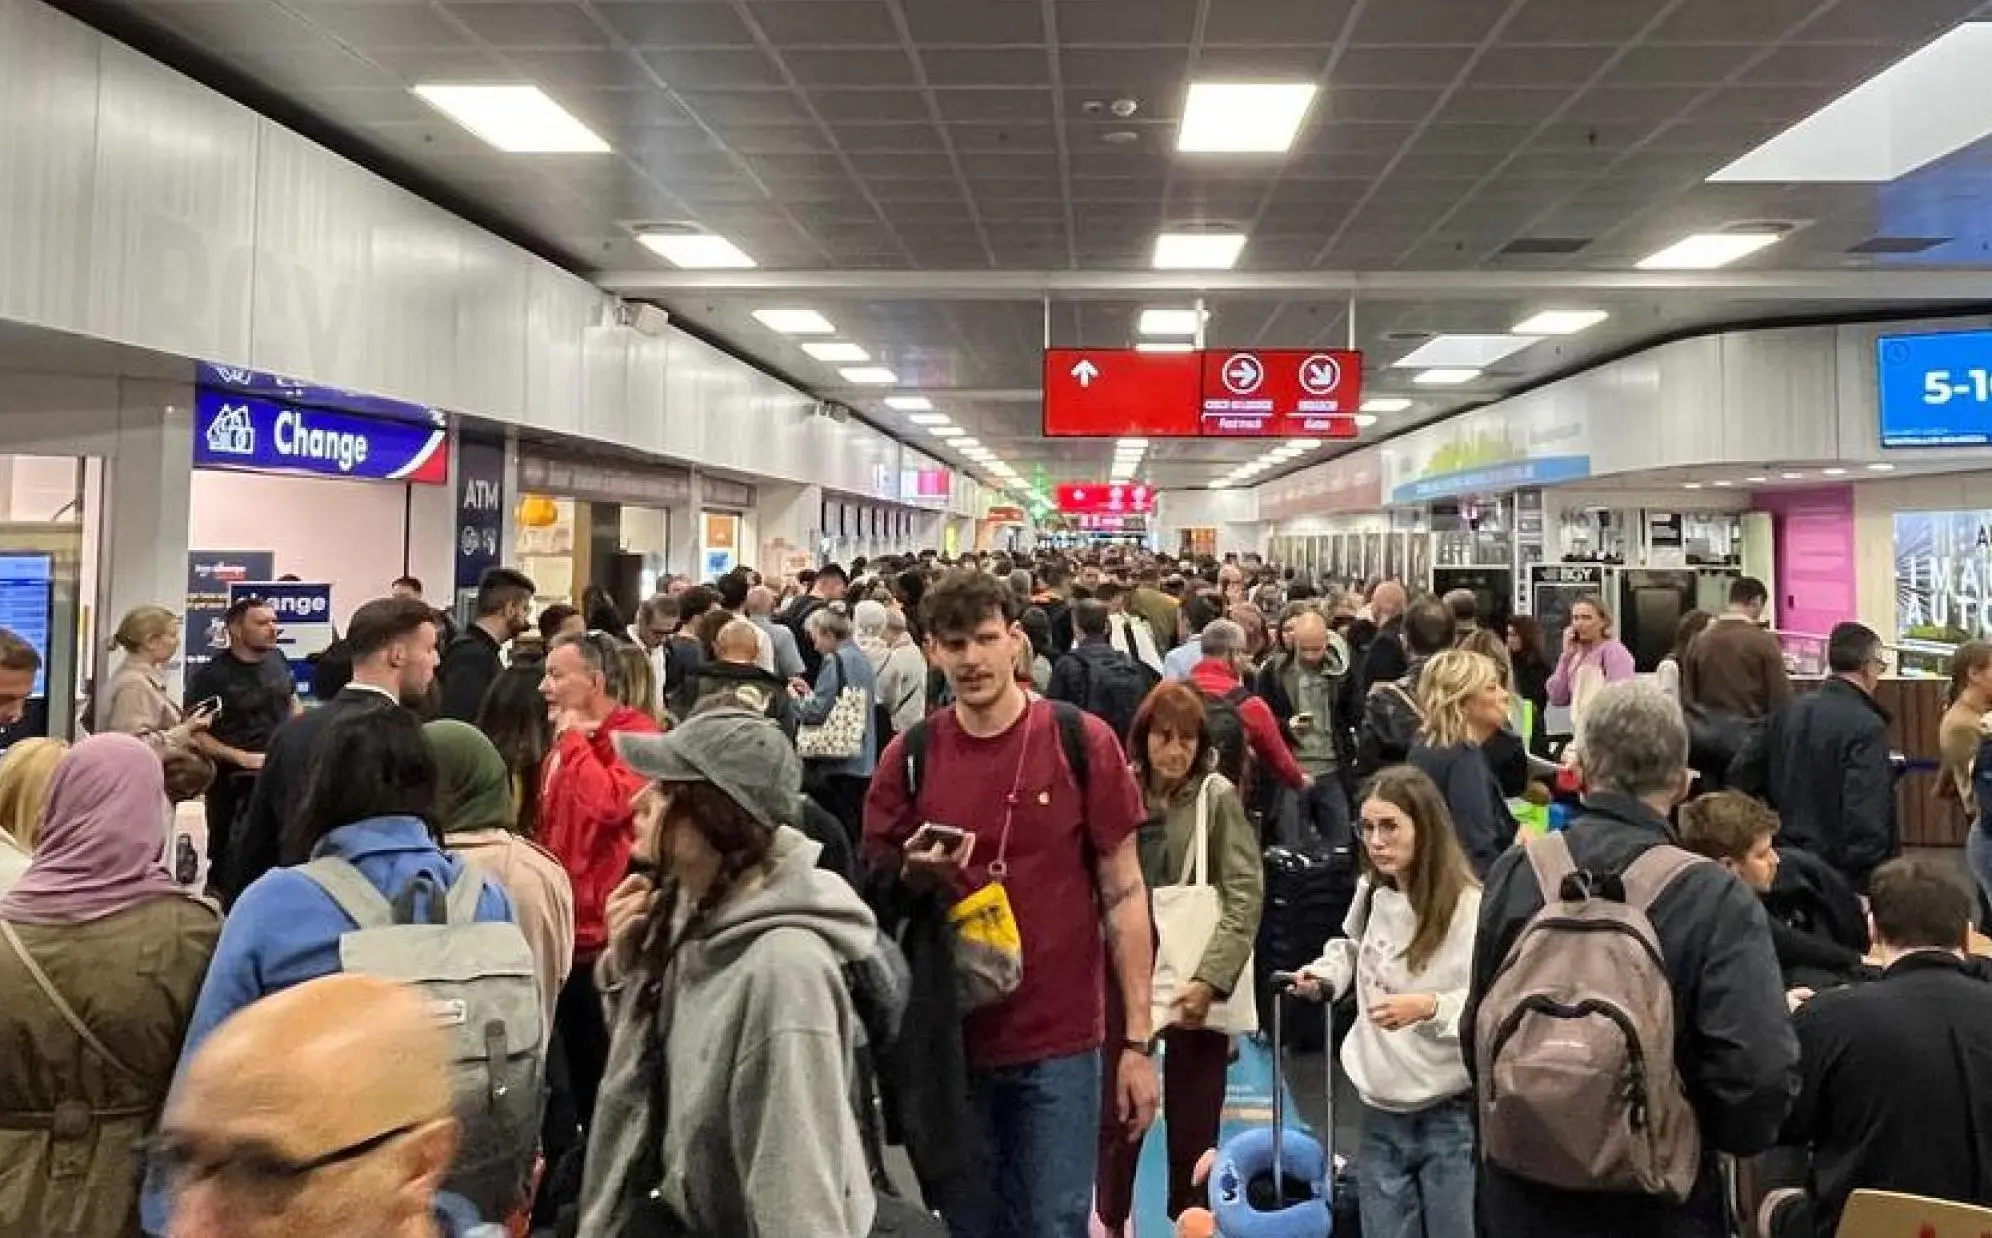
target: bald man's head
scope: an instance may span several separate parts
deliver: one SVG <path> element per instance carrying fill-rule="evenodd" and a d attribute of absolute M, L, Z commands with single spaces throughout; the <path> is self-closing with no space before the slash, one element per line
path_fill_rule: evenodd
<path fill-rule="evenodd" d="M 1387 580 L 1378 584 L 1372 591 L 1370 598 L 1371 613 L 1376 622 L 1381 623 L 1405 613 L 1408 603 L 1408 596 L 1403 585 L 1393 580 Z"/>
<path fill-rule="evenodd" d="M 777 596 L 774 590 L 764 585 L 757 585 L 749 590 L 744 607 L 745 613 L 751 616 L 765 616 L 773 613 Z"/>
<path fill-rule="evenodd" d="M 171 1238 L 399 1238 L 423 1232 L 458 1144 L 448 1077 L 449 1046 L 429 1005 L 409 988 L 361 975 L 333 975 L 284 990 L 246 1007 L 220 1025 L 195 1053 L 173 1093 L 160 1130 L 177 1186 Z"/>
<path fill-rule="evenodd" d="M 753 664 L 758 661 L 760 632 L 752 623 L 737 619 L 724 624 L 714 641 L 715 653 L 720 661 L 735 664 Z"/>

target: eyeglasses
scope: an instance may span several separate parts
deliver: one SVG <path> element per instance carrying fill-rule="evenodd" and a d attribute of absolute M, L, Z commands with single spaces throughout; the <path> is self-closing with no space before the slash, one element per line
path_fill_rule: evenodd
<path fill-rule="evenodd" d="M 339 1165 L 352 1163 L 421 1128 L 426 1122 L 414 1122 L 398 1126 L 365 1139 L 306 1160 L 293 1160 L 263 1145 L 251 1144 L 215 1155 L 197 1140 L 170 1134 L 157 1135 L 141 1146 L 145 1160 L 162 1171 L 171 1193 L 178 1194 L 199 1183 L 212 1181 L 226 1197 L 268 1215 L 286 1209 L 313 1174 Z"/>

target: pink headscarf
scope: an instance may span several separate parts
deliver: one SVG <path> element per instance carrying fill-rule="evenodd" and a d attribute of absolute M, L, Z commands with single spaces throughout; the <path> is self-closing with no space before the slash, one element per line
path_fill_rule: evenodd
<path fill-rule="evenodd" d="M 60 760 L 52 777 L 30 868 L 0 900 L 0 919 L 21 923 L 54 924 L 94 921 L 158 897 L 185 894 L 165 868 L 162 859 L 170 814 L 160 757 L 142 741 L 123 733 L 107 733 L 82 739 Z"/>

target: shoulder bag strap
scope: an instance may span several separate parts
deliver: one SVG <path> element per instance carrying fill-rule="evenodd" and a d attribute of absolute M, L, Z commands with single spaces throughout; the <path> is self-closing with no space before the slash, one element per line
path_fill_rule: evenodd
<path fill-rule="evenodd" d="M 1208 827 L 1210 806 L 1211 782 L 1216 774 L 1207 774 L 1198 789 L 1195 807 L 1195 825 L 1189 847 L 1185 855 L 1182 873 L 1178 884 L 1208 885 Z"/>
<path fill-rule="evenodd" d="M 1560 901 L 1560 891 L 1564 880 L 1576 870 L 1575 862 L 1562 832 L 1552 832 L 1526 841 L 1524 850 L 1539 884 L 1545 906 Z"/>
<path fill-rule="evenodd" d="M 148 1088 L 150 1083 L 108 1048 L 92 1031 L 62 995 L 25 946 L 11 923 L 0 921 L 0 933 L 49 1003 L 90 1051 L 129 1082 Z"/>
<path fill-rule="evenodd" d="M 397 921 L 393 904 L 351 863 L 337 856 L 321 855 L 294 870 L 321 888 L 361 930 L 391 928 Z"/>
<path fill-rule="evenodd" d="M 1697 864 L 1711 862 L 1707 858 L 1670 844 L 1662 844 L 1650 848 L 1635 859 L 1622 873 L 1621 880 L 1627 904 L 1643 913 L 1649 912 L 1652 905 L 1681 874 Z"/>

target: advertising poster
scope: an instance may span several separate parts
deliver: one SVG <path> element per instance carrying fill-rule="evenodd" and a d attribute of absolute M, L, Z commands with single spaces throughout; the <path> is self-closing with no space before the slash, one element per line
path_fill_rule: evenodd
<path fill-rule="evenodd" d="M 274 553 L 267 550 L 190 550 L 188 557 L 188 580 L 183 628 L 184 672 L 190 678 L 195 671 L 213 658 L 215 652 L 228 646 L 224 618 L 229 602 L 229 586 L 236 582 L 266 579 L 274 575 Z"/>
<path fill-rule="evenodd" d="M 268 603 L 275 612 L 278 625 L 278 648 L 290 665 L 301 697 L 308 696 L 311 674 L 308 658 L 326 649 L 336 637 L 332 619 L 332 585 L 325 582 L 250 580 L 230 583 L 227 605 L 242 597 L 257 597 Z"/>
<path fill-rule="evenodd" d="M 1947 650 L 1918 647 L 1955 645 L 1966 640 L 1992 638 L 1992 511 L 1902 512 L 1894 516 L 1894 551 L 1897 597 L 1896 642 L 1902 649 L 1901 659 L 1904 671 L 1938 669 Z"/>

